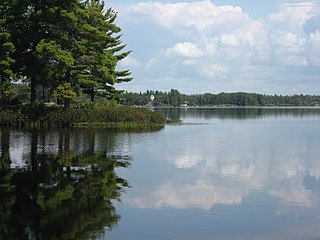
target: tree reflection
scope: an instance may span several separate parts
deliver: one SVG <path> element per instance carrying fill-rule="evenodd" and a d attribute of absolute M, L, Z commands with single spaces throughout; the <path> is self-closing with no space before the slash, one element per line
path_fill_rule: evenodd
<path fill-rule="evenodd" d="M 1 157 L 0 164 L 0 171 L 2 171 L 10 168 L 10 162 L 11 164 L 9 150 L 10 141 L 9 143 L 10 135 L 10 130 L 6 128 L 2 129 L 1 130 L 1 154 L 0 159 Z"/>
<path fill-rule="evenodd" d="M 257 119 L 267 117 L 298 117 L 319 116 L 319 108 L 301 108 L 279 107 L 210 107 L 206 108 L 204 107 L 196 108 L 190 107 L 192 108 L 160 108 L 155 110 L 160 113 L 165 116 L 165 117 L 174 121 L 180 121 L 185 118 L 208 119 L 206 120 L 215 119 L 229 119 L 238 120 Z"/>
<path fill-rule="evenodd" d="M 90 137 L 90 144 L 83 150 L 84 154 L 80 154 L 78 149 L 70 149 L 71 136 L 70 131 L 60 132 L 57 136 L 57 153 L 48 153 L 44 151 L 39 151 L 39 139 L 42 135 L 37 131 L 30 132 L 30 152 L 25 155 L 27 167 L 23 168 L 10 168 L 9 143 L 8 143 L 10 131 L 2 130 L 1 134 L 0 191 L 0 239 L 94 239 L 104 233 L 105 228 L 110 230 L 117 225 L 120 218 L 113 204 L 113 200 L 120 200 L 121 194 L 128 185 L 127 181 L 117 176 L 115 170 L 119 167 L 128 167 L 131 161 L 131 157 L 110 155 L 108 149 L 95 153 L 94 136 Z"/>

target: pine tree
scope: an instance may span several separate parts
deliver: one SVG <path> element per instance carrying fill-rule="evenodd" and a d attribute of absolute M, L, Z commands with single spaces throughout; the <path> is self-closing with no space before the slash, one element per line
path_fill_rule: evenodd
<path fill-rule="evenodd" d="M 10 33 L 11 33 L 13 42 L 16 48 L 16 50 L 12 56 L 15 59 L 14 70 L 20 79 L 24 79 L 29 82 L 31 90 L 31 104 L 35 104 L 38 100 L 37 91 L 38 85 L 42 85 L 41 73 L 41 62 L 38 61 L 36 54 L 36 48 L 39 43 L 53 34 L 49 27 L 52 16 L 52 9 L 54 6 L 55 1 L 47 0 L 36 1 L 32 0 L 11 0 L 8 12 L 14 17 L 7 19 Z"/>
<path fill-rule="evenodd" d="M 81 88 L 90 95 L 93 102 L 96 94 L 103 95 L 113 99 L 117 91 L 114 86 L 117 83 L 131 80 L 129 70 L 117 71 L 116 68 L 119 61 L 128 56 L 129 52 L 123 52 L 125 46 L 121 42 L 121 29 L 114 23 L 118 14 L 111 9 L 105 10 L 103 1 L 96 0 L 81 1 L 77 0 L 7 0 L 1 3 L 1 19 L 0 23 L 1 33 L 1 87 L 5 86 L 4 81 L 12 78 L 15 72 L 18 78 L 28 82 L 31 89 L 31 104 L 37 103 L 39 89 L 45 90 L 63 98 L 65 108 L 70 107 L 70 99 L 74 98 Z"/>
<path fill-rule="evenodd" d="M 83 36 L 82 40 L 78 43 L 79 55 L 76 59 L 77 63 L 76 67 L 79 72 L 78 81 L 84 92 L 89 94 L 93 103 L 96 94 L 110 98 L 114 98 L 115 90 L 114 85 L 123 81 L 129 81 L 133 78 L 126 78 L 130 73 L 128 70 L 124 71 L 116 71 L 117 62 L 128 56 L 130 52 L 126 52 L 116 55 L 116 53 L 122 50 L 126 45 L 121 45 L 120 39 L 121 35 L 113 36 L 122 30 L 114 23 L 117 16 L 117 14 L 110 8 L 104 11 L 105 4 L 99 0 L 86 1 L 82 14 L 82 22 Z"/>
<path fill-rule="evenodd" d="M 15 49 L 14 45 L 11 40 L 11 35 L 7 28 L 7 19 L 12 18 L 8 14 L 8 7 L 9 1 L 4 1 L 0 3 L 0 85 L 0 99 L 2 103 L 7 99 L 10 94 L 10 87 L 11 83 L 15 76 L 12 69 L 12 64 L 15 62 L 11 56 Z"/>

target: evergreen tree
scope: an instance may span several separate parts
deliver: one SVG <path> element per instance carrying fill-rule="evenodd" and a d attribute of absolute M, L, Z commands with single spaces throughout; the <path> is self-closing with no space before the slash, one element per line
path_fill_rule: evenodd
<path fill-rule="evenodd" d="M 76 84 L 76 78 L 73 69 L 75 61 L 74 56 L 75 46 L 79 38 L 81 30 L 79 27 L 79 11 L 81 4 L 79 0 L 55 0 L 55 4 L 51 8 L 52 18 L 48 29 L 52 34 L 40 42 L 40 46 L 38 46 L 37 53 L 38 59 L 41 59 L 43 74 L 44 77 L 49 78 L 49 82 L 44 80 L 43 86 L 46 81 L 51 92 L 59 99 L 64 100 L 64 108 L 70 108 L 70 100 L 76 96 L 75 88 Z"/>
<path fill-rule="evenodd" d="M 91 0 L 86 2 L 82 16 L 82 29 L 83 38 L 77 43 L 78 51 L 78 55 L 76 58 L 76 68 L 79 72 L 78 77 L 78 81 L 84 92 L 89 94 L 92 102 L 94 102 L 94 98 L 96 94 L 106 97 L 113 98 L 116 91 L 114 87 L 115 84 L 125 81 L 129 81 L 133 78 L 126 78 L 131 73 L 127 70 L 123 71 L 116 71 L 117 62 L 128 56 L 129 52 L 117 53 L 123 49 L 126 45 L 121 45 L 120 35 L 114 37 L 113 35 L 118 33 L 122 30 L 114 23 L 117 16 L 117 14 L 110 8 L 104 11 L 104 3 L 99 0 Z"/>
<path fill-rule="evenodd" d="M 38 99 L 37 92 L 38 85 L 42 85 L 41 72 L 41 62 L 37 60 L 36 51 L 37 45 L 44 39 L 46 39 L 53 34 L 52 28 L 53 10 L 55 6 L 55 1 L 49 0 L 33 1 L 35 0 L 11 0 L 9 6 L 8 11 L 12 18 L 7 18 L 8 26 L 8 31 L 11 33 L 13 42 L 16 48 L 13 57 L 15 59 L 14 70 L 20 79 L 24 79 L 29 82 L 31 89 L 31 104 L 36 103 Z"/>
<path fill-rule="evenodd" d="M 10 85 L 12 80 L 15 76 L 12 70 L 12 64 L 15 62 L 11 56 L 15 49 L 14 45 L 11 40 L 11 35 L 7 28 L 7 19 L 12 18 L 12 17 L 8 15 L 8 7 L 9 1 L 4 1 L 0 3 L 0 85 L 0 96 L 1 102 L 5 101 L 10 94 Z"/>
<path fill-rule="evenodd" d="M 122 30 L 114 23 L 117 15 L 111 8 L 106 10 L 103 1 L 97 0 L 82 1 L 78 0 L 6 0 L 1 3 L 0 37 L 1 63 L 0 67 L 1 87 L 5 87 L 7 82 L 16 74 L 20 78 L 28 82 L 31 89 L 31 105 L 38 101 L 38 89 L 46 90 L 65 100 L 64 104 L 67 109 L 70 104 L 70 99 L 75 98 L 81 87 L 85 92 L 90 94 L 93 102 L 96 94 L 102 95 L 113 98 L 116 91 L 114 84 L 131 80 L 129 70 L 121 71 L 116 71 L 117 63 L 131 52 L 123 52 L 124 46 L 120 39 L 121 35 L 114 36 Z"/>

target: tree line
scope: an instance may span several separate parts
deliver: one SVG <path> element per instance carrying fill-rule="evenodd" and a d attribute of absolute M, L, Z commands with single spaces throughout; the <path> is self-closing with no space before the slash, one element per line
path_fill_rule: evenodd
<path fill-rule="evenodd" d="M 123 99 L 122 104 L 129 105 L 146 105 L 151 104 L 155 106 L 179 106 L 187 104 L 189 106 L 219 106 L 223 105 L 238 106 L 319 106 L 320 102 L 320 96 L 318 95 L 279 95 L 269 95 L 254 93 L 236 92 L 238 93 L 224 93 L 224 92 L 217 94 L 209 93 L 188 95 L 181 93 L 176 89 L 172 89 L 168 92 L 148 90 L 142 93 L 124 92 L 119 96 Z M 155 97 L 151 101 L 151 95 Z"/>
<path fill-rule="evenodd" d="M 12 87 L 15 82 L 27 84 L 30 90 L 30 101 L 32 105 L 40 101 L 47 101 L 53 97 L 63 102 L 65 108 L 69 108 L 70 100 L 87 93 L 93 103 L 97 95 L 113 100 L 120 91 L 115 88 L 115 84 L 132 80 L 129 70 L 116 70 L 117 63 L 129 55 L 131 51 L 124 51 L 125 45 L 121 40 L 121 28 L 115 24 L 117 13 L 111 8 L 106 9 L 103 0 L 1 0 L 0 5 L 0 98 L 1 104 L 6 104 L 13 95 Z"/>

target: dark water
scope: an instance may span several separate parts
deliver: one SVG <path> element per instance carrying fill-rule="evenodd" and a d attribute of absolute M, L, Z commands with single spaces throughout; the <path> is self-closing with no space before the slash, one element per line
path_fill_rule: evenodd
<path fill-rule="evenodd" d="M 113 132 L 84 130 L 35 131 L 20 131 L 1 128 L 0 197 L 0 239 L 94 239 L 105 235 L 104 231 L 109 231 L 118 224 L 120 217 L 114 205 L 114 201 L 120 201 L 121 193 L 128 187 L 128 182 L 116 174 L 115 169 L 122 167 L 128 167 L 133 160 L 130 156 L 123 154 L 117 154 L 113 151 L 117 146 L 117 134 Z"/>
<path fill-rule="evenodd" d="M 157 109 L 169 118 L 182 120 L 181 124 L 166 126 L 163 130 L 152 132 L 118 132 L 103 130 L 24 131 L 1 129 L 0 222 L 0 239 L 134 239 L 189 240 L 226 239 L 230 240 L 259 239 L 268 240 L 279 239 L 309 240 L 320 239 L 320 108 L 291 108 L 273 109 L 267 108 L 189 109 Z"/>

